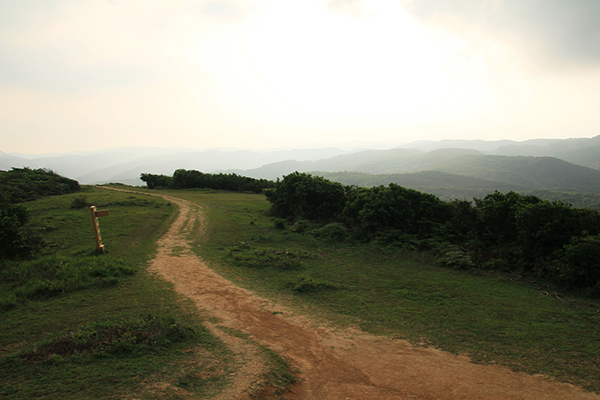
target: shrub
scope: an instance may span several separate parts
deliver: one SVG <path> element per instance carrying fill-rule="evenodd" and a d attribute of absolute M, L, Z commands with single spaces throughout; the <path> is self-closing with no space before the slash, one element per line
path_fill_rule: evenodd
<path fill-rule="evenodd" d="M 285 229 L 286 225 L 286 221 L 282 219 L 276 219 L 274 223 L 274 227 L 277 229 Z"/>
<path fill-rule="evenodd" d="M 592 287 L 600 283 L 600 235 L 595 236 L 579 237 L 571 239 L 571 242 L 560 251 L 555 254 L 555 258 L 548 268 L 550 276 L 552 279 L 564 285 L 575 288 L 587 288 Z"/>
<path fill-rule="evenodd" d="M 462 269 L 462 270 L 475 268 L 475 264 L 470 256 L 465 252 L 461 250 L 451 250 L 443 255 L 437 259 L 437 263 L 444 266 L 456 269 Z"/>
<path fill-rule="evenodd" d="M 331 221 L 340 215 L 344 207 L 346 200 L 344 187 L 339 183 L 333 182 L 324 178 L 304 173 L 295 172 L 284 177 L 282 181 L 276 182 L 274 188 L 265 192 L 267 198 L 271 203 L 271 211 L 276 217 L 294 219 L 302 218 L 310 220 Z"/>
<path fill-rule="evenodd" d="M 304 233 L 312 230 L 320 228 L 320 224 L 303 219 L 299 219 L 291 226 L 290 230 L 293 232 L 298 233 Z"/>
<path fill-rule="evenodd" d="M 24 206 L 0 204 L 0 259 L 6 259 L 25 258 L 39 252 L 44 248 L 46 243 L 36 230 L 27 226 L 29 219 L 29 212 Z"/>
<path fill-rule="evenodd" d="M 339 242 L 345 241 L 348 238 L 349 234 L 348 228 L 342 223 L 330 223 L 320 228 L 311 230 L 309 233 L 316 237 Z"/>
<path fill-rule="evenodd" d="M 8 293 L 0 299 L 0 308 L 10 308 L 27 300 L 44 298 L 96 286 L 111 286 L 120 282 L 123 277 L 133 274 L 135 270 L 126 264 L 123 260 L 105 255 L 69 258 L 52 255 L 33 260 L 9 263 L 5 263 L 0 273 L 1 281 L 10 282 Z"/>
<path fill-rule="evenodd" d="M 292 291 L 300 293 L 314 292 L 329 289 L 341 289 L 342 285 L 304 275 L 298 275 L 289 285 Z"/>
<path fill-rule="evenodd" d="M 89 207 L 90 203 L 89 205 L 86 195 L 80 195 L 75 198 L 72 202 L 70 206 L 71 209 L 78 209 L 86 207 Z"/>
<path fill-rule="evenodd" d="M 75 355 L 86 358 L 90 357 L 142 355 L 150 351 L 158 352 L 173 343 L 182 342 L 197 336 L 195 330 L 190 326 L 169 315 L 157 316 L 149 314 L 136 319 L 125 321 L 95 323 L 80 328 L 56 339 L 37 345 L 33 349 L 24 351 L 16 356 L 20 359 L 31 363 L 42 362 L 55 363 L 59 360 L 63 360 Z"/>
<path fill-rule="evenodd" d="M 450 219 L 452 210 L 450 206 L 432 195 L 405 188 L 391 183 L 388 187 L 380 186 L 369 189 L 359 189 L 353 193 L 353 198 L 349 200 L 344 210 L 344 216 L 355 223 L 362 236 L 370 239 L 384 231 L 393 231 L 403 234 L 419 235 L 420 239 L 440 235 L 446 222 Z"/>
<path fill-rule="evenodd" d="M 59 175 L 50 170 L 40 169 L 18 168 L 13 168 L 9 171 L 0 171 L 0 191 L 3 201 L 11 203 L 15 203 L 34 200 L 45 196 L 60 195 L 76 192 L 81 190 L 79 183 L 76 181 Z"/>
<path fill-rule="evenodd" d="M 239 266 L 250 268 L 255 268 L 259 269 L 266 268 L 273 268 L 281 270 L 298 270 L 303 268 L 302 263 L 300 260 L 309 256 L 305 254 L 302 255 L 296 252 L 292 251 L 269 249 L 261 249 L 249 250 L 249 246 L 248 249 L 235 248 L 230 250 L 230 253 L 233 257 L 235 263 Z"/>

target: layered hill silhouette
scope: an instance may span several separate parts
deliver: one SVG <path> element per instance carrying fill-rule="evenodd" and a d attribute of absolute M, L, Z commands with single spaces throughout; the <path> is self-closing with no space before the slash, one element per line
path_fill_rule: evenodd
<path fill-rule="evenodd" d="M 359 186 L 386 185 L 393 182 L 408 187 L 434 194 L 444 199 L 481 197 L 496 190 L 505 192 L 509 190 L 542 194 L 542 198 L 563 199 L 576 205 L 600 203 L 600 135 L 592 138 L 559 139 L 539 139 L 520 142 L 505 140 L 498 141 L 466 140 L 423 141 L 406 144 L 393 149 L 379 150 L 342 149 L 260 150 L 220 149 L 199 150 L 180 148 L 167 149 L 147 148 L 118 148 L 99 151 L 35 156 L 0 152 L 0 171 L 15 167 L 46 168 L 85 184 L 116 182 L 134 185 L 144 184 L 139 178 L 141 173 L 172 175 L 176 169 L 192 169 L 208 173 L 228 172 L 256 178 L 276 179 L 295 171 L 321 174 L 329 179 Z"/>

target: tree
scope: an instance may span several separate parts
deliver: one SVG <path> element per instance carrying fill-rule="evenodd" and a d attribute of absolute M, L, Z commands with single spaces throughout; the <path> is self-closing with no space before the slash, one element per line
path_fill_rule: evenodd
<path fill-rule="evenodd" d="M 142 181 L 146 182 L 148 189 L 163 188 L 170 188 L 172 185 L 172 178 L 168 176 L 151 174 L 146 173 L 142 173 L 140 177 Z"/>
<path fill-rule="evenodd" d="M 44 244 L 43 240 L 34 230 L 30 229 L 26 226 L 29 220 L 29 212 L 23 205 L 9 205 L 5 204 L 0 206 L 0 259 L 26 257 L 40 250 Z"/>
<path fill-rule="evenodd" d="M 371 237 L 387 230 L 395 230 L 404 234 L 415 235 L 421 238 L 427 238 L 441 233 L 442 227 L 451 217 L 451 207 L 433 195 L 402 187 L 396 184 L 391 184 L 387 187 L 381 186 L 368 189 L 358 189 L 352 194 L 352 198 L 347 204 L 344 210 L 344 215 L 354 222 L 363 235 Z"/>
<path fill-rule="evenodd" d="M 276 182 L 273 189 L 266 191 L 267 200 L 271 202 L 271 211 L 277 217 L 293 219 L 302 218 L 311 220 L 330 221 L 338 218 L 341 214 L 346 202 L 345 188 L 339 183 L 330 181 L 324 178 L 304 173 L 295 172 L 286 176 L 280 181 Z"/>

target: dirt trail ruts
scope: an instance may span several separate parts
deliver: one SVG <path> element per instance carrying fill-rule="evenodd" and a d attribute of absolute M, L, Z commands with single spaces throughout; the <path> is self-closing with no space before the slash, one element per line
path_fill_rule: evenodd
<path fill-rule="evenodd" d="M 268 347 L 287 358 L 298 371 L 299 383 L 283 395 L 286 399 L 335 400 L 368 400 L 416 399 L 459 400 L 474 399 L 497 400 L 593 400 L 600 400 L 600 395 L 590 393 L 572 385 L 553 381 L 544 377 L 512 372 L 508 368 L 472 364 L 467 357 L 455 355 L 431 348 L 416 347 L 405 341 L 375 336 L 356 330 L 336 330 L 321 326 L 307 318 L 295 316 L 288 310 L 235 285 L 214 272 L 191 251 L 188 238 L 196 220 L 202 222 L 201 208 L 192 202 L 168 196 L 163 197 L 179 206 L 180 214 L 169 230 L 159 241 L 159 249 L 150 269 L 172 283 L 177 291 L 193 300 L 200 309 L 221 320 L 218 325 L 238 330 L 250 335 L 255 341 Z M 234 380 L 234 384 L 218 399 L 247 399 L 252 387 L 260 381 L 261 363 L 255 351 L 238 339 L 224 337 L 226 341 L 246 362 Z M 225 334 L 219 330 L 220 337 Z"/>

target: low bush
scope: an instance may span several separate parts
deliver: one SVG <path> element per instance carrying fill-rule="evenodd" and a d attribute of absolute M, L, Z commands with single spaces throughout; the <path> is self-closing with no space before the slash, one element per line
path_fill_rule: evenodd
<path fill-rule="evenodd" d="M 94 323 L 80 328 L 55 339 L 39 344 L 30 349 L 22 351 L 12 357 L 29 363 L 48 362 L 53 363 L 75 356 L 81 358 L 115 356 L 129 356 L 162 350 L 173 343 L 182 342 L 197 336 L 196 332 L 190 325 L 183 323 L 172 316 L 158 316 L 149 314 L 133 320 L 113 322 L 115 321 Z"/>
<path fill-rule="evenodd" d="M 303 268 L 301 260 L 310 256 L 293 251 L 273 249 L 251 249 L 248 245 L 241 249 L 239 245 L 229 250 L 230 255 L 232 256 L 235 264 L 244 267 L 261 269 L 264 268 L 272 268 L 280 270 L 299 270 Z"/>
<path fill-rule="evenodd" d="M 330 289 L 341 289 L 343 286 L 339 284 L 305 275 L 300 275 L 293 279 L 289 284 L 290 289 L 297 293 L 303 293 L 320 291 Z"/>
<path fill-rule="evenodd" d="M 72 202 L 70 206 L 71 209 L 78 209 L 86 207 L 89 207 L 90 205 L 88 202 L 87 197 L 84 195 L 80 195 L 75 198 Z"/>
<path fill-rule="evenodd" d="M 94 286 L 109 286 L 119 283 L 122 277 L 133 274 L 135 270 L 126 264 L 122 259 L 112 258 L 108 255 L 89 256 L 76 258 L 67 258 L 54 255 L 50 255 L 35 260 L 16 262 L 4 262 L 0 271 L 0 276 L 2 280 L 3 293 L 0 297 L 0 308 L 10 308 L 29 300 L 41 299 Z"/>
<path fill-rule="evenodd" d="M 45 246 L 45 241 L 36 229 L 29 226 L 29 212 L 24 206 L 20 205 L 0 204 L 0 260 L 5 259 L 25 258 L 40 252 Z"/>
<path fill-rule="evenodd" d="M 470 269 L 475 267 L 475 264 L 471 257 L 465 252 L 461 250 L 453 250 L 446 253 L 437 259 L 437 263 L 440 265 L 456 269 Z"/>
<path fill-rule="evenodd" d="M 286 227 L 286 221 L 282 219 L 276 219 L 274 223 L 274 227 L 277 229 L 285 229 Z"/>
<path fill-rule="evenodd" d="M 550 276 L 554 280 L 563 283 L 572 288 L 595 288 L 596 292 L 600 291 L 600 235 L 595 236 L 579 237 L 571 239 L 570 244 L 566 245 L 563 249 L 555 254 L 555 258 L 548 268 Z"/>
<path fill-rule="evenodd" d="M 41 169 L 19 168 L 13 168 L 9 171 L 0 171 L 0 193 L 3 200 L 10 203 L 16 203 L 38 199 L 47 196 L 59 195 L 76 192 L 81 190 L 79 183 L 76 181 L 59 175 L 49 170 Z"/>
<path fill-rule="evenodd" d="M 349 236 L 349 230 L 344 224 L 340 223 L 330 223 L 320 228 L 309 231 L 310 234 L 318 238 L 327 239 L 325 240 L 341 242 L 347 240 Z"/>

